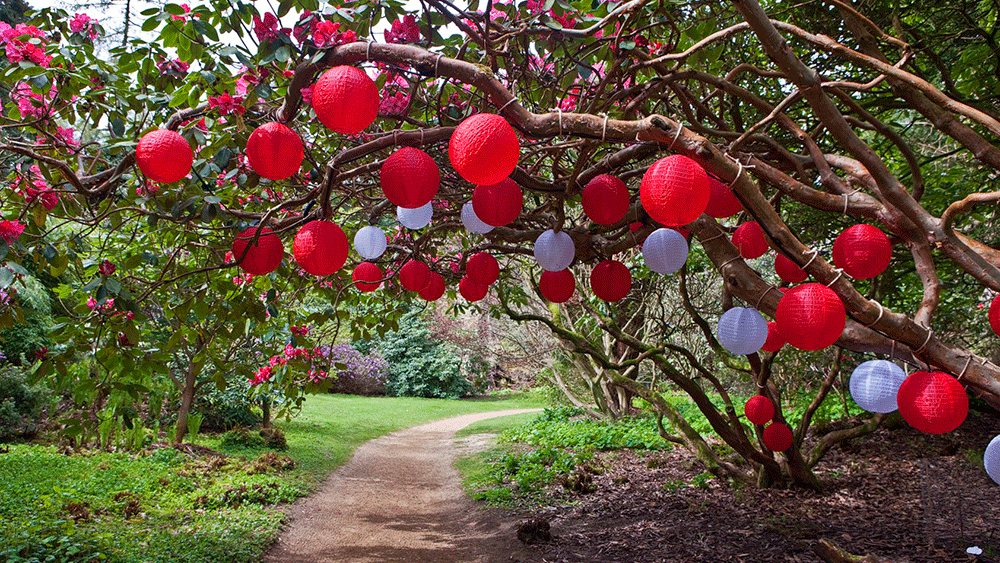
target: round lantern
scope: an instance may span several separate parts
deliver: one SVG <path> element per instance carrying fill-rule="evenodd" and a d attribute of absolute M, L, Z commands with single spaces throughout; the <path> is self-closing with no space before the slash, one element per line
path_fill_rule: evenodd
<path fill-rule="evenodd" d="M 264 275 L 277 269 L 284 255 L 283 245 L 279 237 L 268 227 L 260 228 L 260 234 L 255 243 L 247 251 L 247 247 L 257 234 L 257 227 L 249 227 L 240 233 L 232 244 L 231 250 L 234 260 L 239 261 L 242 256 L 242 261 L 238 264 L 241 269 L 253 275 Z"/>
<path fill-rule="evenodd" d="M 752 423 L 756 425 L 764 425 L 771 421 L 775 414 L 775 407 L 770 399 L 761 395 L 756 395 L 748 400 L 745 405 L 745 414 L 747 419 Z"/>
<path fill-rule="evenodd" d="M 459 285 L 460 294 L 469 302 L 475 302 L 484 298 L 488 291 L 489 286 L 478 283 L 466 276 L 461 279 Z"/>
<path fill-rule="evenodd" d="M 893 362 L 885 360 L 870 360 L 859 365 L 852 373 L 849 384 L 850 393 L 855 402 L 865 411 L 879 413 L 889 413 L 898 409 L 897 396 L 900 387 L 906 378 L 905 371 Z"/>
<path fill-rule="evenodd" d="M 486 234 L 493 230 L 494 227 L 482 221 L 475 213 L 472 202 L 471 201 L 464 204 L 461 210 L 461 220 L 466 229 L 477 234 Z"/>
<path fill-rule="evenodd" d="M 249 136 L 246 147 L 246 155 L 250 165 L 261 177 L 275 181 L 287 179 L 299 171 L 304 154 L 303 144 L 299 136 L 291 129 L 282 123 L 270 122 L 257 127 Z"/>
<path fill-rule="evenodd" d="M 444 295 L 446 284 L 444 279 L 439 273 L 432 271 L 429 276 L 429 279 L 427 283 L 419 292 L 419 296 L 426 301 L 435 301 Z"/>
<path fill-rule="evenodd" d="M 350 135 L 357 134 L 366 128 L 375 120 L 380 100 L 376 84 L 364 71 L 355 67 L 341 65 L 327 70 L 313 86 L 312 105 L 319 120 L 328 128 L 338 133 Z"/>
<path fill-rule="evenodd" d="M 659 159 L 647 170 L 642 179 L 640 187 L 640 198 L 643 207 L 652 219 L 667 227 L 680 226 L 690 223 L 699 217 L 707 207 L 711 192 L 708 181 L 708 176 L 698 163 L 684 155 L 672 155 Z"/>
<path fill-rule="evenodd" d="M 158 129 L 145 134 L 139 141 L 136 150 L 136 162 L 143 175 L 154 181 L 164 183 L 173 183 L 182 179 L 190 172 L 193 161 L 193 152 L 188 142 L 177 131 Z"/>
<path fill-rule="evenodd" d="M 748 355 L 758 352 L 766 341 L 768 335 L 767 322 L 759 312 L 752 308 L 733 307 L 722 315 L 717 326 L 717 334 L 720 344 L 729 352 L 736 355 Z"/>
<path fill-rule="evenodd" d="M 776 352 L 784 346 L 786 342 L 779 329 L 776 322 L 772 321 L 767 321 L 767 327 L 768 333 L 767 338 L 761 349 L 767 352 Z"/>
<path fill-rule="evenodd" d="M 754 222 L 748 222 L 740 225 L 736 230 L 732 236 L 732 242 L 737 248 L 744 259 L 753 259 L 758 258 L 766 253 L 769 247 L 765 237 L 764 232 L 758 223 Z"/>
<path fill-rule="evenodd" d="M 867 224 L 859 224 L 846 229 L 835 239 L 832 251 L 832 256 L 834 264 L 852 277 L 859 280 L 872 278 L 878 276 L 888 267 L 892 254 L 891 244 L 887 236 L 878 228 Z"/>
<path fill-rule="evenodd" d="M 508 177 L 516 167 L 519 156 L 519 143 L 515 131 L 503 117 L 488 113 L 478 113 L 467 118 L 454 130 L 449 143 L 449 158 L 454 169 L 466 180 L 477 185 L 494 185 Z"/>
<path fill-rule="evenodd" d="M 479 284 L 488 286 L 494 283 L 498 279 L 499 273 L 499 265 L 497 261 L 493 256 L 486 252 L 480 252 L 469 257 L 466 267 L 466 276 Z"/>
<path fill-rule="evenodd" d="M 993 300 L 989 308 L 988 315 L 989 323 L 994 333 L 1000 336 L 1000 293 Z"/>
<path fill-rule="evenodd" d="M 790 284 L 797 284 L 806 280 L 808 276 L 806 272 L 791 260 L 779 252 L 775 259 L 774 269 L 777 274 L 782 280 Z"/>
<path fill-rule="evenodd" d="M 412 230 L 417 230 L 426 227 L 430 222 L 433 215 L 433 204 L 429 202 L 420 207 L 412 209 L 397 207 L 397 218 L 402 225 Z"/>
<path fill-rule="evenodd" d="M 1000 436 L 996 436 L 991 440 L 984 453 L 984 467 L 988 475 L 995 483 L 1000 484 Z"/>
<path fill-rule="evenodd" d="M 719 219 L 727 218 L 736 214 L 742 210 L 742 205 L 736 197 L 725 184 L 713 177 L 709 176 L 710 197 L 705 213 L 712 217 Z"/>
<path fill-rule="evenodd" d="M 568 300 L 573 294 L 575 290 L 575 280 L 571 271 L 567 269 L 559 271 L 543 271 L 540 278 L 539 285 L 540 292 L 545 299 L 553 303 L 562 303 Z"/>
<path fill-rule="evenodd" d="M 476 187 L 473 194 L 472 203 L 476 217 L 488 225 L 495 227 L 507 225 L 516 219 L 520 213 L 523 203 L 523 195 L 520 187 L 511 178 L 506 178 L 499 183 L 492 185 L 481 185 Z"/>
<path fill-rule="evenodd" d="M 347 237 L 341 228 L 332 222 L 315 220 L 305 224 L 297 233 L 293 242 L 293 253 L 299 266 L 312 275 L 323 276 L 332 274 L 342 267 L 348 257 L 349 247 Z"/>
<path fill-rule="evenodd" d="M 779 452 L 783 452 L 789 449 L 793 444 L 794 439 L 792 431 L 787 425 L 779 422 L 774 422 L 765 428 L 762 435 L 762 440 L 766 448 L 772 451 Z"/>
<path fill-rule="evenodd" d="M 814 283 L 807 283 L 792 288 L 785 292 L 778 304 L 775 317 L 780 332 L 791 346 L 803 350 L 817 350 L 833 345 L 843 332 L 846 322 L 846 310 L 839 296 L 832 290 L 822 284 Z"/>
<path fill-rule="evenodd" d="M 689 250 L 687 241 L 683 235 L 674 229 L 660 228 L 653 232 L 647 237 L 642 246 L 642 253 L 645 264 L 650 270 L 662 274 L 671 274 L 682 268 L 687 259 Z"/>
<path fill-rule="evenodd" d="M 357 253 L 362 257 L 368 260 L 373 260 L 378 258 L 385 252 L 387 244 L 386 234 L 376 226 L 365 226 L 356 233 L 354 239 L 354 246 Z"/>
<path fill-rule="evenodd" d="M 414 147 L 403 147 L 396 151 L 386 159 L 380 170 L 380 184 L 385 197 L 397 206 L 409 209 L 418 208 L 430 202 L 437 192 L 440 184 L 440 173 L 437 165 L 427 153 Z"/>
<path fill-rule="evenodd" d="M 967 416 L 969 403 L 967 394 L 961 384 L 954 377 L 942 372 L 918 371 L 909 376 L 900 386 L 897 396 L 898 409 L 906 422 L 919 431 L 934 434 L 946 433 L 958 428 Z"/>
<path fill-rule="evenodd" d="M 378 265 L 370 262 L 361 262 L 353 269 L 352 278 L 358 290 L 362 292 L 368 292 L 376 290 L 381 284 L 383 274 Z"/>
<path fill-rule="evenodd" d="M 550 229 L 545 231 L 536 239 L 533 250 L 536 260 L 543 269 L 551 271 L 560 271 L 569 267 L 575 256 L 575 245 L 571 237 L 564 231 L 557 232 Z"/>
<path fill-rule="evenodd" d="M 613 260 L 604 260 L 595 266 L 591 272 L 590 281 L 593 293 L 599 298 L 607 302 L 616 302 L 627 296 L 631 288 L 631 278 L 629 270 L 623 263 Z"/>
<path fill-rule="evenodd" d="M 431 270 L 424 262 L 417 260 L 408 260 L 400 269 L 398 273 L 400 285 L 406 290 L 414 292 L 418 292 L 426 286 L 430 278 Z"/>
<path fill-rule="evenodd" d="M 595 223 L 603 225 L 611 225 L 623 220 L 630 206 L 630 197 L 627 187 L 623 181 L 616 177 L 609 174 L 601 174 L 592 179 L 584 188 L 582 192 L 582 206 L 587 217 Z"/>

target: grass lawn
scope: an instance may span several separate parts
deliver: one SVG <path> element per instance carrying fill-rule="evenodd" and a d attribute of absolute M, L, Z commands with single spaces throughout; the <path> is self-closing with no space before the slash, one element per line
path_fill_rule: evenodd
<path fill-rule="evenodd" d="M 210 458 L 191 458 L 169 448 L 137 454 L 98 452 L 69 456 L 58 453 L 54 446 L 15 445 L 0 456 L 0 560 L 18 563 L 40 561 L 145 563 L 220 563 L 255 562 L 277 537 L 283 517 L 279 505 L 303 495 L 350 456 L 360 443 L 396 430 L 439 419 L 476 412 L 542 406 L 537 394 L 457 401 L 407 398 L 373 398 L 327 395 L 308 398 L 302 413 L 291 421 L 277 423 L 285 430 L 289 448 L 285 453 L 297 463 L 294 470 L 282 470 L 252 461 L 268 449 L 222 449 L 218 437 L 201 436 L 196 443 L 219 449 L 233 456 L 223 464 Z"/>

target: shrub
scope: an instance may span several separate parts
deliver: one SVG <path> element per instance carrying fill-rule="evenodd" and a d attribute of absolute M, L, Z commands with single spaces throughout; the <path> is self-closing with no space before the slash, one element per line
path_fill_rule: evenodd
<path fill-rule="evenodd" d="M 0 441 L 7 441 L 12 439 L 29 438 L 35 435 L 41 426 L 42 407 L 49 402 L 50 393 L 44 386 L 31 386 L 27 384 L 24 369 L 10 364 L 0 370 Z"/>
<path fill-rule="evenodd" d="M 329 392 L 369 396 L 384 395 L 386 391 L 386 378 L 389 372 L 389 365 L 384 358 L 375 351 L 365 355 L 349 344 L 338 344 L 329 348 L 329 360 L 332 366 L 330 380 L 333 382 Z"/>
<path fill-rule="evenodd" d="M 10 563 L 58 562 L 63 563 L 107 563 L 121 560 L 112 555 L 112 550 L 100 539 L 87 536 L 74 527 L 71 521 L 55 520 L 42 525 L 32 525 L 13 538 L 0 538 L 0 560 Z"/>
<path fill-rule="evenodd" d="M 221 436 L 220 446 L 224 448 L 263 448 L 266 443 L 264 438 L 260 435 L 242 427 L 239 427 L 226 432 Z"/>
<path fill-rule="evenodd" d="M 238 376 L 232 376 L 227 378 L 226 386 L 222 391 L 211 385 L 197 395 L 194 406 L 192 410 L 204 416 L 200 430 L 220 431 L 240 427 L 251 427 L 259 425 L 262 421 L 262 417 L 256 412 L 256 405 L 249 397 L 250 384 L 245 378 Z"/>

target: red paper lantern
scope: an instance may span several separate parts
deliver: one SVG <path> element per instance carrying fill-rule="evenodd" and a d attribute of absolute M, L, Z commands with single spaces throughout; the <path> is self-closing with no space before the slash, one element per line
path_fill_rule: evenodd
<path fill-rule="evenodd" d="M 469 257 L 466 267 L 466 276 L 479 284 L 488 286 L 494 283 L 498 279 L 499 273 L 499 265 L 497 261 L 493 256 L 486 252 L 480 252 Z"/>
<path fill-rule="evenodd" d="M 494 185 L 508 177 L 516 167 L 519 156 L 519 143 L 515 131 L 503 117 L 488 113 L 478 113 L 467 118 L 454 130 L 449 143 L 449 158 L 454 169 L 466 180 L 477 185 Z"/>
<path fill-rule="evenodd" d="M 1000 295 L 997 295 L 993 300 L 989 308 L 988 315 L 989 323 L 994 333 L 1000 336 Z"/>
<path fill-rule="evenodd" d="M 727 186 L 714 177 L 709 176 L 710 196 L 705 213 L 712 217 L 719 219 L 727 218 L 736 214 L 742 210 L 742 205 L 736 197 Z"/>
<path fill-rule="evenodd" d="M 804 350 L 818 350 L 831 345 L 840 337 L 846 323 L 846 310 L 840 298 L 834 291 L 823 285 L 816 283 L 806 283 L 790 289 L 782 296 L 777 308 L 775 318 L 780 332 L 791 346 Z"/>
<path fill-rule="evenodd" d="M 312 104 L 318 118 L 328 128 L 338 133 L 350 135 L 357 134 L 366 128 L 375 120 L 380 100 L 376 84 L 364 71 L 352 66 L 341 65 L 333 67 L 325 72 L 315 84 L 312 97 Z"/>
<path fill-rule="evenodd" d="M 969 401 L 965 390 L 955 378 L 943 372 L 918 371 L 909 376 L 901 385 L 897 394 L 897 401 L 900 413 L 906 422 L 919 431 L 934 434 L 946 433 L 956 429 L 965 419 L 968 413 Z"/>
<path fill-rule="evenodd" d="M 652 219 L 667 227 L 681 226 L 690 223 L 699 217 L 707 207 L 711 192 L 708 181 L 708 176 L 698 163 L 684 155 L 671 155 L 655 162 L 644 174 L 640 187 L 640 198 L 643 207 Z"/>
<path fill-rule="evenodd" d="M 587 217 L 595 223 L 603 225 L 611 225 L 623 220 L 630 206 L 630 198 L 627 186 L 621 179 L 609 174 L 601 174 L 592 179 L 584 188 L 582 192 L 582 206 Z"/>
<path fill-rule="evenodd" d="M 472 199 L 473 210 L 478 218 L 488 225 L 495 227 L 507 225 L 516 219 L 520 213 L 523 203 L 523 197 L 521 189 L 511 178 L 506 178 L 498 183 L 490 185 L 480 185 L 475 188 Z"/>
<path fill-rule="evenodd" d="M 539 283 L 539 289 L 542 296 L 547 300 L 553 303 L 562 303 L 568 300 L 573 294 L 575 290 L 575 279 L 572 273 L 569 269 L 557 271 L 543 271 Z"/>
<path fill-rule="evenodd" d="M 395 205 L 408 209 L 420 208 L 430 202 L 437 192 L 440 184 L 440 174 L 438 166 L 427 153 L 414 147 L 402 147 L 387 158 L 380 170 L 380 184 L 386 198 Z"/>
<path fill-rule="evenodd" d="M 461 279 L 459 285 L 460 294 L 469 302 L 475 302 L 484 298 L 488 292 L 489 286 L 478 283 L 466 276 Z"/>
<path fill-rule="evenodd" d="M 276 122 L 271 122 L 262 125 L 255 129 L 248 138 L 246 149 L 246 154 L 250 165 L 261 177 L 276 181 L 285 179 L 295 174 L 300 168 L 304 153 L 303 143 L 298 135 L 286 125 Z"/>
<path fill-rule="evenodd" d="M 187 141 L 177 131 L 158 129 L 149 132 L 140 139 L 136 149 L 136 162 L 143 175 L 154 181 L 164 183 L 173 183 L 182 179 L 190 172 L 193 161 L 193 151 Z"/>
<path fill-rule="evenodd" d="M 767 426 L 764 430 L 762 436 L 762 440 L 766 448 L 772 451 L 781 452 L 788 450 L 793 444 L 794 439 L 792 431 L 787 425 L 779 422 L 775 422 Z"/>
<path fill-rule="evenodd" d="M 356 284 L 357 289 L 362 292 L 370 292 L 375 290 L 380 286 L 383 275 L 381 268 L 376 264 L 369 262 L 360 262 L 354 269 L 352 275 L 352 279 Z"/>
<path fill-rule="evenodd" d="M 766 253 L 769 247 L 764 235 L 764 231 L 757 222 L 748 222 L 742 224 L 737 228 L 732 237 L 732 242 L 737 248 L 744 259 L 751 259 L 758 258 Z"/>
<path fill-rule="evenodd" d="M 293 242 L 293 253 L 298 264 L 308 273 L 318 276 L 324 276 L 332 274 L 341 268 L 346 261 L 349 250 L 349 244 L 345 233 L 339 226 L 331 222 L 315 220 L 306 224 L 298 231 Z"/>
<path fill-rule="evenodd" d="M 786 342 L 780 331 L 776 322 L 774 321 L 768 321 L 768 334 L 767 339 L 761 349 L 768 352 L 776 352 L 784 346 Z"/>
<path fill-rule="evenodd" d="M 406 290 L 414 292 L 418 292 L 426 286 L 430 279 L 431 270 L 427 264 L 418 260 L 408 260 L 401 268 L 398 273 L 400 285 Z"/>
<path fill-rule="evenodd" d="M 846 229 L 835 239 L 832 251 L 833 263 L 855 279 L 860 280 L 874 278 L 883 272 L 888 266 L 891 260 L 892 252 L 891 244 L 887 236 L 879 228 L 866 224 L 859 224 Z"/>
<path fill-rule="evenodd" d="M 435 301 L 441 297 L 442 297 L 446 289 L 446 284 L 444 279 L 439 273 L 432 271 L 429 276 L 429 279 L 427 283 L 419 292 L 419 296 L 426 301 Z"/>
<path fill-rule="evenodd" d="M 776 257 L 774 267 L 777 274 L 782 280 L 790 284 L 796 284 L 805 281 L 808 277 L 807 273 L 794 262 L 779 252 Z"/>
<path fill-rule="evenodd" d="M 260 235 L 255 243 L 247 251 L 247 246 L 251 243 L 257 231 L 257 227 L 248 227 L 237 236 L 232 245 L 231 250 L 234 260 L 238 261 L 243 257 L 242 261 L 238 264 L 241 269 L 253 275 L 264 275 L 277 269 L 284 255 L 284 249 L 280 238 L 267 227 L 260 228 Z"/>
<path fill-rule="evenodd" d="M 771 421 L 775 414 L 775 407 L 769 398 L 761 395 L 756 395 L 748 400 L 745 405 L 745 414 L 747 419 L 752 423 L 756 425 L 763 425 Z"/>
<path fill-rule="evenodd" d="M 616 302 L 627 296 L 631 288 L 631 278 L 629 270 L 623 263 L 613 260 L 604 260 L 595 266 L 591 272 L 590 281 L 593 293 L 599 298 L 608 302 Z"/>

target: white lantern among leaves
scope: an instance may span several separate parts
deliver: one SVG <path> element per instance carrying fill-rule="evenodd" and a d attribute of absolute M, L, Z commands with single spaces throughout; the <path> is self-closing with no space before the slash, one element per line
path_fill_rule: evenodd
<path fill-rule="evenodd" d="M 1000 434 L 991 440 L 984 453 L 984 466 L 986 471 L 989 476 L 995 483 L 1000 484 Z"/>
<path fill-rule="evenodd" d="M 725 312 L 720 319 L 717 328 L 717 336 L 722 346 L 732 354 L 741 355 L 748 355 L 758 352 L 767 340 L 768 331 L 767 322 L 761 314 L 754 308 L 748 308 L 734 307 Z"/>
<path fill-rule="evenodd" d="M 689 250 L 688 244 L 684 236 L 674 229 L 660 228 L 650 234 L 643 243 L 642 252 L 645 263 L 650 270 L 662 274 L 671 274 L 677 271 L 685 264 Z"/>
<path fill-rule="evenodd" d="M 461 210 L 461 220 L 466 229 L 477 234 L 484 234 L 488 233 L 494 229 L 494 227 L 484 222 L 476 215 L 471 201 L 464 204 Z"/>
<path fill-rule="evenodd" d="M 369 225 L 358 230 L 354 238 L 354 246 L 357 253 L 363 258 L 367 260 L 374 260 L 380 257 L 386 251 L 387 241 L 385 233 L 378 227 Z"/>
<path fill-rule="evenodd" d="M 859 365 L 852 373 L 849 384 L 850 393 L 855 402 L 865 411 L 877 413 L 888 413 L 898 410 L 897 395 L 899 389 L 906 377 L 904 370 L 894 363 L 887 360 L 870 360 Z"/>
<path fill-rule="evenodd" d="M 575 246 L 571 237 L 564 231 L 547 230 L 538 237 L 534 245 L 534 255 L 537 261 L 542 268 L 549 271 L 560 271 L 569 267 L 575 256 Z"/>
<path fill-rule="evenodd" d="M 432 217 L 433 213 L 432 203 L 428 202 L 423 206 L 411 209 L 400 207 L 397 206 L 397 218 L 399 222 L 409 229 L 414 230 L 422 229 L 428 225 Z"/>

